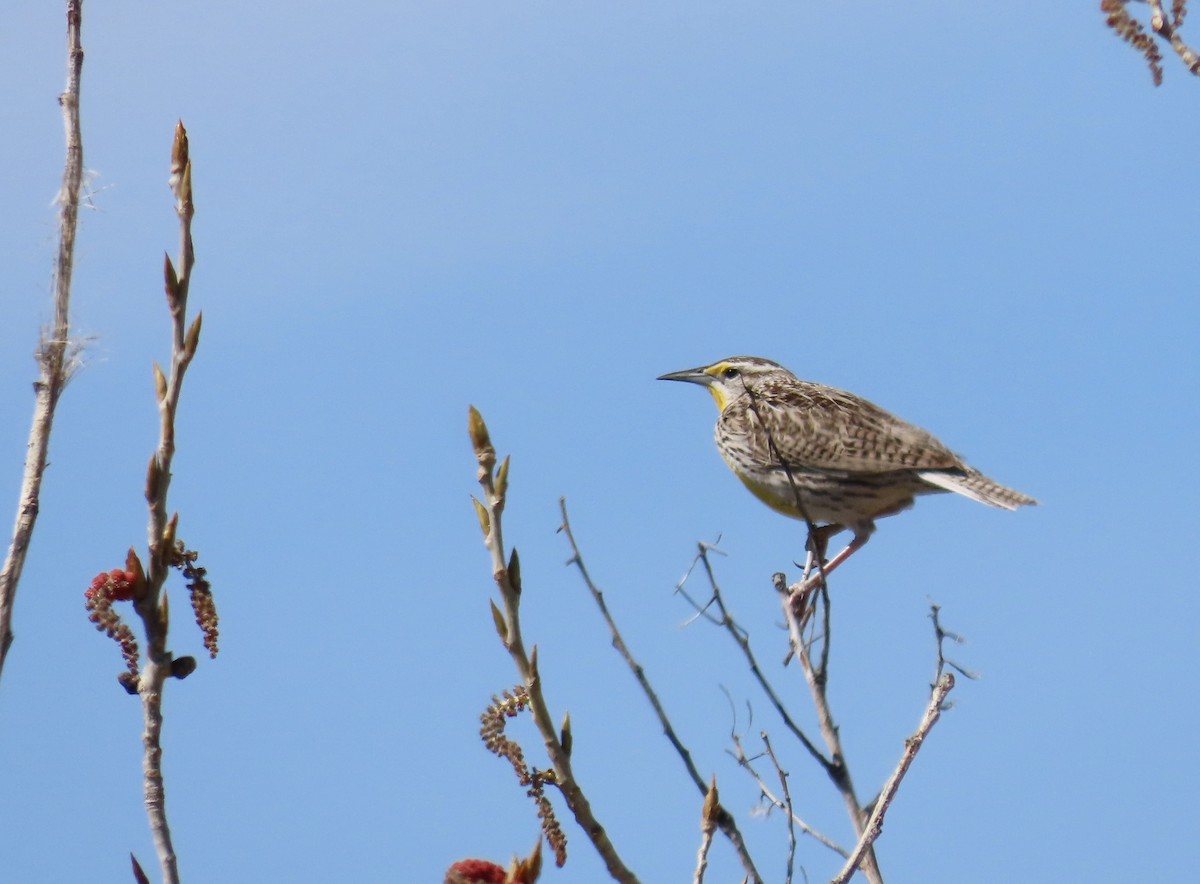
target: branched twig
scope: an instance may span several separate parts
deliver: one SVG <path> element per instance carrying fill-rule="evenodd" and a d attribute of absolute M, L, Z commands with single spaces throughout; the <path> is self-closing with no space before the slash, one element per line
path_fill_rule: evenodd
<path fill-rule="evenodd" d="M 469 410 L 468 430 L 479 467 L 477 477 L 482 489 L 481 500 L 473 498 L 485 545 L 491 556 L 494 578 L 501 597 L 503 611 L 492 602 L 493 619 L 501 639 L 514 662 L 528 695 L 529 707 L 554 771 L 554 780 L 578 823 L 604 861 L 609 873 L 615 880 L 632 884 L 638 880 L 620 858 L 603 827 L 595 816 L 583 790 L 575 778 L 570 760 L 569 729 L 565 727 L 561 733 L 555 727 L 543 694 L 537 667 L 536 647 L 528 654 L 523 641 L 519 613 L 521 589 L 519 559 L 514 548 L 506 562 L 501 518 L 506 498 L 509 463 L 507 456 L 497 469 L 496 454 L 483 418 L 473 406 Z"/>
<path fill-rule="evenodd" d="M 753 759 L 747 757 L 741 743 L 741 738 L 735 733 L 731 733 L 731 741 L 734 747 L 730 752 L 741 768 L 745 769 L 758 786 L 761 796 L 776 809 L 786 812 L 785 802 L 776 796 L 753 765 Z M 791 815 L 791 821 L 802 833 L 811 837 L 844 858 L 849 857 L 849 851 L 822 833 L 812 827 L 793 811 Z"/>
<path fill-rule="evenodd" d="M 560 498 L 560 507 L 562 522 L 559 530 L 564 533 L 571 548 L 571 556 L 567 563 L 576 565 L 586 586 L 600 610 L 612 636 L 613 645 L 628 665 L 655 712 L 665 735 L 682 760 L 689 775 L 701 793 L 707 794 L 709 787 L 699 773 L 688 750 L 676 733 L 656 693 L 648 681 L 643 668 L 632 655 L 608 609 L 602 593 L 592 580 L 584 563 L 571 529 L 564 499 Z M 732 814 L 718 803 L 715 810 L 718 825 L 729 840 L 737 853 L 744 869 L 752 881 L 762 882 Z"/>
<path fill-rule="evenodd" d="M 66 88 L 59 98 L 65 130 L 66 154 L 62 184 L 58 195 L 59 213 L 59 244 L 55 269 L 54 318 L 50 332 L 42 336 L 36 353 L 40 375 L 35 384 L 35 405 L 12 539 L 0 573 L 0 675 L 13 639 L 11 626 L 13 603 L 39 510 L 41 483 L 46 464 L 53 421 L 57 402 L 71 375 L 75 358 L 69 348 L 69 310 L 79 199 L 83 173 L 83 153 L 79 110 L 81 77 L 84 54 L 81 42 L 82 0 L 67 0 L 67 67 Z"/>
<path fill-rule="evenodd" d="M 961 635 L 946 629 L 942 625 L 940 619 L 940 606 L 931 602 L 931 609 L 930 618 L 934 626 L 937 655 L 935 674 L 931 687 L 938 684 L 947 666 L 971 680 L 976 680 L 980 677 L 977 672 L 967 669 L 954 661 L 946 657 L 944 653 L 944 643 L 948 640 L 957 644 L 962 644 L 966 641 Z"/>
<path fill-rule="evenodd" d="M 905 748 L 900 761 L 880 792 L 856 846 L 840 872 L 831 880 L 831 884 L 843 884 L 850 880 L 859 864 L 870 854 L 871 846 L 882 830 L 884 816 L 894 797 L 901 781 L 907 772 L 928 733 L 939 718 L 947 695 L 954 686 L 955 681 L 952 673 L 945 673 L 934 687 L 923 717 L 915 732 L 905 742 Z"/>
<path fill-rule="evenodd" d="M 687 569 L 675 586 L 675 592 L 683 597 L 696 613 L 687 619 L 682 625 L 686 626 L 698 619 L 702 618 L 715 625 L 723 625 L 723 618 L 711 615 L 707 610 L 718 601 L 711 593 L 709 599 L 702 604 L 695 599 L 686 589 L 687 584 L 697 565 L 703 561 L 711 576 L 712 571 L 711 567 L 707 562 L 707 553 L 711 551 L 723 555 L 724 551 L 719 548 L 720 535 L 713 543 L 698 541 L 699 552 L 693 558 Z"/>
<path fill-rule="evenodd" d="M 746 659 L 752 674 L 780 717 L 784 725 L 801 743 L 813 758 L 828 774 L 832 775 L 832 763 L 800 727 L 788 711 L 780 697 L 760 667 L 751 647 L 748 631 L 737 622 L 728 611 L 708 555 L 709 551 L 717 551 L 714 546 L 701 542 L 692 566 L 676 588 L 695 608 L 695 602 L 681 589 L 692 572 L 696 563 L 700 563 L 703 567 L 711 589 L 711 601 L 705 607 L 715 604 L 719 617 L 705 616 L 713 623 L 724 628 L 735 642 Z"/>

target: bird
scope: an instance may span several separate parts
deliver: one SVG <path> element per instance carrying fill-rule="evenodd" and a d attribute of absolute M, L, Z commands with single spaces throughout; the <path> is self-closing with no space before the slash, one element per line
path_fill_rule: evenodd
<path fill-rule="evenodd" d="M 688 382 L 707 387 L 720 411 L 714 433 L 718 450 L 731 470 L 758 499 L 782 514 L 805 521 L 809 527 L 809 553 L 820 567 L 801 586 L 801 591 L 810 590 L 867 543 L 875 529 L 875 520 L 909 509 L 919 495 L 949 491 L 1007 511 L 1038 503 L 1034 498 L 996 482 L 968 464 L 927 431 L 850 392 L 801 379 L 775 361 L 753 356 L 733 356 L 705 366 L 660 375 L 659 380 Z M 829 538 L 845 528 L 853 533 L 847 546 L 827 562 L 824 558 Z"/>

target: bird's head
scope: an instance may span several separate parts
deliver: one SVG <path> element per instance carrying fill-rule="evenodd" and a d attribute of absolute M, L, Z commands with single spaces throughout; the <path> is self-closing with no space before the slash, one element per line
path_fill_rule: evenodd
<path fill-rule="evenodd" d="M 657 379 L 689 382 L 706 386 L 716 402 L 719 409 L 724 410 L 728 404 L 742 395 L 759 387 L 765 380 L 790 376 L 789 372 L 777 363 L 762 358 L 749 356 L 738 356 L 727 358 L 709 365 L 662 375 Z"/>

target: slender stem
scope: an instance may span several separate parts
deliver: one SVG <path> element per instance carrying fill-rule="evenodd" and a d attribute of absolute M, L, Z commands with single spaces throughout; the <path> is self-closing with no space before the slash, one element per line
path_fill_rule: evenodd
<path fill-rule="evenodd" d="M 795 816 L 788 781 L 789 774 L 782 767 L 771 745 L 768 734 L 764 730 L 760 735 L 764 744 L 765 750 L 775 769 L 780 783 L 788 825 L 788 848 L 786 868 L 785 884 L 791 884 L 793 876 L 796 847 Z"/>
<path fill-rule="evenodd" d="M 59 244 L 55 272 L 54 318 L 49 337 L 43 336 L 38 348 L 39 378 L 35 385 L 35 405 L 12 539 L 0 573 L 0 675 L 13 640 L 12 615 L 16 592 L 39 511 L 41 483 L 46 465 L 53 421 L 58 400 L 70 376 L 71 367 L 68 355 L 69 309 L 80 193 L 83 173 L 83 152 L 79 109 L 81 76 L 84 56 L 81 40 L 82 0 L 70 0 L 67 4 L 67 67 L 66 88 L 59 98 L 65 130 L 66 153 L 62 183 L 59 195 Z"/>
<path fill-rule="evenodd" d="M 166 262 L 166 296 L 172 323 L 172 356 L 169 376 L 156 369 L 160 429 L 158 445 L 149 465 L 145 495 L 149 508 L 148 527 L 149 554 L 144 594 L 135 601 L 135 609 L 143 623 L 147 641 L 147 660 L 138 678 L 138 689 L 142 700 L 144 720 L 143 746 L 144 800 L 161 867 L 164 884 L 178 884 L 177 862 L 165 809 L 165 791 L 161 765 L 162 689 L 172 670 L 173 656 L 167 647 L 168 605 L 162 590 L 172 561 L 176 519 L 170 516 L 167 501 L 175 443 L 175 421 L 184 375 L 195 353 L 200 327 L 199 316 L 189 329 L 186 319 L 187 296 L 194 259 L 191 226 L 194 211 L 191 188 L 191 171 L 186 131 L 180 122 L 176 129 L 172 155 L 171 185 L 176 197 L 176 211 L 180 221 L 180 249 L 176 267 Z"/>
<path fill-rule="evenodd" d="M 734 733 L 731 737 L 734 747 L 731 753 L 740 766 L 747 771 L 754 780 L 764 798 L 777 809 L 787 812 L 785 802 L 774 794 L 754 767 L 751 759 L 746 756 L 739 737 Z M 812 827 L 793 811 L 791 822 L 799 828 L 802 833 L 811 837 L 838 854 L 844 859 L 849 856 L 849 851 L 822 833 Z"/>

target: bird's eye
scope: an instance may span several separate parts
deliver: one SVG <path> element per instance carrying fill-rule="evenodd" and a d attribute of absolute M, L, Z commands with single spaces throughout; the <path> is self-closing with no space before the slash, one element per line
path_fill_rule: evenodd
<path fill-rule="evenodd" d="M 722 372 L 722 375 L 725 379 L 730 380 L 734 379 L 740 376 L 740 372 L 737 368 L 729 367 Z"/>

